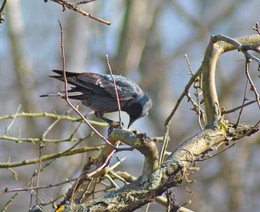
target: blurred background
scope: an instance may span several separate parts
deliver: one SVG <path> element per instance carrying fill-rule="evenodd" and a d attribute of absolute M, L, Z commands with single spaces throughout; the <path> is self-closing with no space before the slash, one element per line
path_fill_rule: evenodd
<path fill-rule="evenodd" d="M 21 104 L 20 111 L 38 113 L 46 112 L 64 114 L 70 109 L 63 100 L 58 98 L 40 98 L 39 95 L 63 89 L 63 84 L 48 77 L 52 69 L 61 69 L 60 31 L 58 20 L 62 23 L 64 31 L 64 41 L 66 57 L 66 67 L 67 71 L 109 73 L 104 55 L 108 54 L 114 74 L 124 75 L 136 82 L 150 95 L 153 101 L 153 106 L 148 116 L 139 120 L 132 126 L 151 137 L 164 135 L 164 122 L 174 106 L 176 101 L 190 78 L 188 66 L 184 54 L 188 55 L 194 74 L 201 64 L 211 35 L 222 34 L 235 38 L 256 33 L 251 29 L 260 19 L 260 1 L 256 0 L 185 0 L 100 0 L 80 6 L 88 13 L 111 22 L 110 27 L 67 9 L 63 12 L 63 7 L 51 1 L 9 0 L 5 9 L 5 22 L 0 25 L 0 116 L 15 114 Z M 192 204 L 186 207 L 196 211 L 260 211 L 260 162 L 258 157 L 260 150 L 260 142 L 259 133 L 243 139 L 230 149 L 214 158 L 199 163 L 200 171 L 189 178 L 197 181 L 188 187 L 193 193 L 187 193 L 184 185 L 173 189 L 178 203 L 182 204 L 192 199 Z M 222 55 L 218 61 L 216 81 L 221 105 L 228 110 L 242 104 L 246 80 L 243 54 L 234 51 Z M 78 176 L 88 156 L 96 156 L 100 152 L 96 151 L 55 160 L 50 166 L 40 173 L 40 185 L 54 184 Z M 167 151 L 173 151 L 179 144 L 200 131 L 198 119 L 186 97 L 172 120 L 170 132 L 170 141 Z M 55 120 L 47 117 L 17 117 L 8 132 L 8 136 L 20 138 L 40 138 Z M 22 142 L 0 139 L 0 163 L 13 162 L 33 159 L 39 157 L 38 142 Z M 22 188 L 38 168 L 37 164 L 8 169 L 0 169 L 0 190 Z M 51 139 L 66 139 L 79 127 L 74 138 L 82 138 L 89 134 L 89 128 L 85 125 L 62 120 L 46 136 Z M 126 160 L 116 169 L 128 172 L 137 177 L 142 173 L 143 156 L 137 151 L 116 154 L 121 158 L 126 156 Z M 23 192 L 18 194 L 6 211 L 27 211 L 30 206 L 30 192 Z M 66 192 L 70 184 L 38 191 L 41 201 L 46 203 Z M 56 153 L 70 147 L 75 143 L 71 142 L 45 142 L 42 151 L 42 155 Z M 257 104 L 253 104 L 244 109 L 241 120 L 253 125 L 259 120 L 260 114 Z M 96 135 L 79 144 L 83 146 L 104 144 Z M 260 86 L 256 65 L 252 63 L 251 76 L 259 90 Z M 0 135 L 4 134 L 12 119 L 0 120 Z M 14 194 L 14 193 L 0 195 L 0 210 Z M 166 211 L 163 207 L 153 202 L 148 211 Z M 225 116 L 229 120 L 236 123 L 238 112 Z M 89 108 L 78 106 L 84 115 L 90 112 Z M 254 99 L 254 93 L 248 92 L 248 100 Z M 99 127 L 100 131 L 106 134 L 107 128 Z M 190 94 L 194 98 L 195 89 L 190 89 Z M 123 121 L 128 123 L 128 116 L 124 114 Z M 44 209 L 51 212 L 51 206 L 47 205 Z M 117 119 L 116 112 L 109 117 Z M 118 161 L 113 157 L 112 164 Z M 72 111 L 71 116 L 78 117 Z M 137 211 L 146 211 L 144 207 Z M 97 119 L 92 115 L 90 119 Z M 31 204 L 35 204 L 34 197 Z"/>

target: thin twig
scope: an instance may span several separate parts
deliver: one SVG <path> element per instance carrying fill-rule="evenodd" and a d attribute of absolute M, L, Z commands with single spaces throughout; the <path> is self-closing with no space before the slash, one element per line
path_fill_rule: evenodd
<path fill-rule="evenodd" d="M 51 201 L 44 203 L 45 202 L 41 203 L 41 206 L 46 206 L 52 204 L 56 202 L 61 198 L 64 197 L 64 194 L 63 194 L 59 196 L 54 199 L 51 198 Z"/>
<path fill-rule="evenodd" d="M 110 73 L 111 76 L 114 84 L 115 92 L 117 100 L 118 107 L 119 113 L 119 120 L 120 126 L 122 129 L 123 125 L 122 127 L 121 112 L 121 106 L 119 97 L 116 83 L 115 79 L 113 75 L 111 66 L 110 64 L 108 55 L 106 53 L 106 60 Z"/>
<path fill-rule="evenodd" d="M 103 140 L 109 145 L 113 147 L 115 149 L 117 149 L 116 146 L 115 146 L 104 137 L 94 126 L 89 123 L 89 122 L 81 113 L 69 100 L 68 96 L 67 83 L 68 85 L 67 78 L 65 68 L 65 54 L 63 40 L 63 29 L 60 21 L 58 21 L 59 23 L 60 28 L 61 32 L 61 42 L 62 60 L 62 67 L 64 78 L 64 84 L 65 96 L 65 100 L 70 107 L 82 118 L 95 133 Z"/>
<path fill-rule="evenodd" d="M 32 117 L 30 118 L 39 117 L 45 117 L 57 119 L 66 120 L 73 122 L 82 122 L 82 119 L 80 118 L 75 118 L 68 115 L 60 115 L 53 113 L 45 113 L 47 112 L 41 113 L 31 113 L 21 112 L 21 113 L 10 115 L 2 116 L 1 115 L 0 120 L 10 119 L 14 119 L 16 117 Z M 90 120 L 87 120 L 93 125 L 104 126 L 108 126 L 108 124 L 103 122 L 94 121 Z"/>
<path fill-rule="evenodd" d="M 112 176 L 112 177 L 121 181 L 126 185 L 127 184 L 129 184 L 126 180 L 114 172 L 110 170 L 109 172 Z"/>
<path fill-rule="evenodd" d="M 76 128 L 71 134 L 70 137 L 73 138 L 74 137 L 76 133 L 79 129 L 82 123 L 81 121 Z"/>
<path fill-rule="evenodd" d="M 8 206 L 13 202 L 16 197 L 17 196 L 19 195 L 19 191 L 17 192 L 12 196 L 4 206 L 2 210 L 3 212 L 7 210 Z M 28 185 L 32 182 L 33 182 L 33 180 L 36 175 L 35 176 L 35 171 L 32 176 L 24 185 L 24 187 Z M 45 169 L 50 165 L 52 164 L 54 160 L 50 162 L 44 165 L 46 166 L 42 167 L 41 172 L 45 170 L 43 169 Z M 30 204 L 30 208 L 32 204 L 32 203 L 31 201 Z"/>
<path fill-rule="evenodd" d="M 77 8 L 77 4 L 74 4 L 64 0 L 52 0 L 52 1 L 57 3 L 63 6 L 63 9 L 64 11 L 66 7 L 67 8 L 69 9 L 77 12 L 92 19 L 105 24 L 108 25 L 112 24 L 111 23 L 107 21 L 96 17 L 84 11 L 78 7 Z"/>
<path fill-rule="evenodd" d="M 199 96 L 199 86 L 196 86 L 196 81 L 198 80 L 195 80 L 194 83 L 194 87 L 196 91 L 195 97 L 196 95 L 197 105 L 198 107 L 196 112 L 198 113 L 198 123 L 202 132 L 203 128 L 201 122 L 201 110 Z M 188 65 L 190 72 L 191 75 L 193 75 L 193 73 L 191 65 L 187 54 L 185 54 L 186 61 Z"/>
<path fill-rule="evenodd" d="M 223 115 L 226 114 L 235 112 L 235 111 L 247 106 L 252 104 L 256 102 L 256 100 L 252 100 L 252 101 L 245 103 L 239 106 L 229 110 L 222 110 L 221 114 Z"/>
<path fill-rule="evenodd" d="M 77 141 L 77 139 L 73 139 L 69 137 L 70 138 L 64 139 L 54 139 L 32 138 L 27 137 L 29 138 L 12 137 L 12 136 L 1 135 L 0 138 L 1 139 L 13 141 L 17 143 L 26 142 L 28 142 L 35 143 L 40 141 L 45 142 L 55 143 L 66 142 L 73 142 Z"/>
<path fill-rule="evenodd" d="M 105 167 L 106 167 L 112 156 L 116 151 L 116 147 L 115 149 L 114 148 L 112 152 L 111 150 L 111 152 L 107 157 L 103 164 L 96 169 L 94 169 L 96 170 L 90 173 L 87 173 L 87 175 L 84 171 L 81 175 L 82 179 L 90 178 L 91 177 L 95 175 L 99 172 Z M 117 142 L 116 146 L 117 148 L 119 144 L 119 142 Z"/>
<path fill-rule="evenodd" d="M 201 73 L 202 67 L 203 66 L 201 66 L 194 75 L 193 74 L 191 78 L 185 87 L 184 91 L 182 93 L 178 99 L 173 109 L 170 114 L 167 118 L 164 124 L 165 127 L 171 123 L 171 120 L 178 108 L 181 102 L 185 96 L 188 92 L 189 89 L 193 83 L 199 75 Z"/>
<path fill-rule="evenodd" d="M 3 11 L 5 6 L 7 2 L 7 0 L 4 0 L 4 1 L 1 7 L 0 12 L 0 23 L 3 23 L 4 21 L 4 17 L 3 16 L 4 12 Z"/>
<path fill-rule="evenodd" d="M 42 156 L 41 159 L 43 161 L 51 160 L 56 159 L 61 157 L 70 156 L 77 154 L 78 154 L 91 151 L 96 151 L 100 150 L 104 148 L 104 145 L 99 145 L 101 146 L 89 147 L 83 147 L 71 150 L 72 147 L 66 150 L 65 151 L 47 155 Z M 11 162 L 4 163 L 0 163 L 0 168 L 9 168 L 23 166 L 28 165 L 35 164 L 39 163 L 39 158 L 36 158 L 36 159 L 20 161 L 19 162 L 15 162 L 9 163 Z"/>
<path fill-rule="evenodd" d="M 116 151 L 115 148 L 108 156 L 103 164 L 94 171 L 90 173 L 86 174 L 87 173 L 81 173 L 83 174 L 79 177 L 68 180 L 55 184 L 52 185 L 52 184 L 44 186 L 36 187 L 25 188 L 15 189 L 9 190 L 7 187 L 4 191 L 0 192 L 0 195 L 7 193 L 14 192 L 24 191 L 37 190 L 41 189 L 50 188 L 58 186 L 71 182 L 75 181 L 81 178 L 82 177 L 84 179 L 89 178 L 101 171 L 108 163 L 112 156 Z M 116 147 L 118 145 L 117 143 Z"/>
<path fill-rule="evenodd" d="M 247 94 L 248 84 L 248 80 L 247 80 L 245 89 L 244 94 L 242 105 L 245 103 Z M 244 107 L 241 107 L 240 112 L 239 110 L 239 115 L 236 123 L 235 126 L 237 126 L 240 120 L 242 112 Z M 245 69 L 246 68 L 247 69 L 249 65 L 250 64 L 246 61 Z"/>
<path fill-rule="evenodd" d="M 248 58 L 246 58 L 246 63 L 247 63 L 245 71 L 247 78 L 251 86 L 251 87 L 253 90 L 255 94 L 256 99 L 259 109 L 260 107 L 259 95 L 253 82 L 249 73 L 249 67 L 250 59 Z"/>
<path fill-rule="evenodd" d="M 3 212 L 7 211 L 8 208 L 11 203 L 13 203 L 14 200 L 19 194 L 17 191 L 7 202 L 1 210 L 1 212 Z"/>
<path fill-rule="evenodd" d="M 161 148 L 159 160 L 159 165 L 163 163 L 165 155 L 166 150 L 168 145 L 169 139 L 169 133 L 170 125 L 167 125 L 165 129 L 165 133 L 163 139 L 163 144 Z"/>
<path fill-rule="evenodd" d="M 4 131 L 3 135 L 6 135 L 14 123 L 18 113 L 19 113 L 20 109 L 21 109 L 21 105 L 20 104 L 15 115 L 14 116 L 12 121 L 11 122 L 6 128 L 5 133 Z"/>
<path fill-rule="evenodd" d="M 184 54 L 184 55 L 186 59 L 187 64 L 189 68 L 190 73 L 189 74 L 189 75 L 193 75 L 193 73 L 191 65 L 187 54 Z"/>
<path fill-rule="evenodd" d="M 4 0 L 3 4 L 2 5 L 0 11 L 0 15 L 2 13 L 6 4 L 7 0 Z"/>
<path fill-rule="evenodd" d="M 38 168 L 37 175 L 36 187 L 39 187 L 40 185 L 40 174 L 42 163 L 42 151 L 43 145 L 41 141 L 39 143 L 39 164 Z M 39 190 L 36 190 L 36 205 L 38 204 Z"/>
<path fill-rule="evenodd" d="M 49 126 L 44 133 L 43 132 L 42 138 L 46 138 L 47 135 L 50 131 L 61 119 L 59 118 L 57 119 L 50 125 Z"/>
<path fill-rule="evenodd" d="M 173 109 L 170 114 L 165 121 L 164 125 L 165 127 L 165 132 L 163 140 L 163 143 L 160 154 L 159 163 L 160 164 L 163 162 L 164 158 L 164 154 L 166 150 L 168 143 L 169 138 L 169 134 L 170 126 L 172 118 L 177 110 L 181 102 L 187 93 L 188 93 L 189 89 L 201 72 L 202 68 L 202 65 L 197 71 L 195 74 L 193 74 L 191 78 L 185 87 L 184 91 L 182 93 L 178 99 Z"/>
<path fill-rule="evenodd" d="M 111 171 L 121 164 L 126 158 L 126 157 L 123 158 L 118 161 L 118 162 L 111 166 L 110 167 L 110 171 Z"/>
<path fill-rule="evenodd" d="M 237 143 L 233 143 L 233 144 L 224 149 L 217 153 L 207 158 L 197 159 L 194 160 L 196 161 L 204 161 L 212 158 L 215 157 L 220 154 L 226 151 L 235 145 Z"/>
<path fill-rule="evenodd" d="M 33 187 L 23 188 L 13 189 L 9 190 L 7 187 L 4 191 L 0 192 L 0 195 L 7 193 L 17 192 L 26 191 L 36 190 L 50 188 L 60 186 L 64 184 L 72 182 L 77 180 L 79 178 L 72 178 L 72 179 L 61 182 L 56 184 L 52 184 L 38 187 L 37 186 Z"/>
<path fill-rule="evenodd" d="M 79 197 L 76 198 L 79 199 L 82 201 L 83 199 L 88 197 L 90 193 L 92 193 L 93 194 L 93 198 L 94 200 L 94 192 L 96 184 L 97 183 L 95 179 L 92 179 L 88 181 L 86 185 L 86 182 L 84 186 L 84 191 L 82 192 L 81 193 Z M 76 194 L 76 190 L 78 187 L 79 180 L 76 184 L 76 185 L 73 190 L 72 195 L 72 197 L 70 198 L 73 202 L 74 200 L 74 198 Z M 89 190 L 91 185 L 92 189 L 92 191 L 90 192 Z"/>
<path fill-rule="evenodd" d="M 113 186 L 117 189 L 119 189 L 119 187 L 109 174 L 105 174 L 104 177 L 108 179 Z"/>
<path fill-rule="evenodd" d="M 205 125 L 205 119 L 204 115 L 205 117 L 205 112 L 201 107 L 199 108 L 198 104 L 194 101 L 196 100 L 193 100 L 190 94 L 191 93 L 187 93 L 188 102 L 190 101 L 193 106 L 192 110 L 193 110 L 198 113 L 199 110 L 200 112 L 200 118 L 202 119 L 203 123 L 204 127 Z"/>
<path fill-rule="evenodd" d="M 260 123 L 260 119 L 254 126 L 243 135 L 238 138 L 240 139 L 246 136 L 247 136 L 253 132 L 254 130 L 258 130 L 258 126 Z"/>
<path fill-rule="evenodd" d="M 254 31 L 255 31 L 260 35 L 259 23 L 257 21 L 256 24 L 254 27 L 252 27 Z"/>
<path fill-rule="evenodd" d="M 177 110 L 181 102 L 187 93 L 188 93 L 189 89 L 201 72 L 202 68 L 202 65 L 197 71 L 195 74 L 193 74 L 191 78 L 185 87 L 184 91 L 182 93 L 178 99 L 173 109 L 170 114 L 167 118 L 164 124 L 165 128 L 165 132 L 163 140 L 163 144 L 160 152 L 159 163 L 160 164 L 163 162 L 164 158 L 164 154 L 166 150 L 168 143 L 169 139 L 169 135 L 170 125 L 172 118 Z"/>

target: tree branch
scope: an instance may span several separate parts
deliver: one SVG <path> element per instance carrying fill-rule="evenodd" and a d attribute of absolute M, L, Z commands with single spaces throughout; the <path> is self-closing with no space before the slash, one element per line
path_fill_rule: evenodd
<path fill-rule="evenodd" d="M 62 157 L 69 156 L 86 152 L 91 151 L 100 150 L 105 146 L 103 145 L 99 145 L 101 146 L 91 147 L 83 147 L 76 149 L 68 151 L 51 154 L 42 156 L 41 158 L 41 162 L 42 161 L 50 160 Z M 20 161 L 21 162 L 5 163 L 0 163 L 0 168 L 10 168 L 17 167 L 21 166 L 34 164 L 38 163 L 40 159 L 38 158 L 36 158 L 36 159 Z"/>
<path fill-rule="evenodd" d="M 250 132 L 250 134 L 256 132 L 255 126 L 249 125 L 240 125 L 235 129 L 231 123 L 225 131 L 216 128 L 212 129 L 206 129 L 186 141 L 174 151 L 168 159 L 157 169 L 154 172 L 140 176 L 137 180 L 114 191 L 102 197 L 79 204 L 66 202 L 63 207 L 65 207 L 63 211 L 65 212 L 70 211 L 111 211 L 132 211 L 151 201 L 155 197 L 160 195 L 168 189 L 181 183 L 184 178 L 183 176 L 189 166 L 198 156 L 214 149 L 214 146 L 223 142 L 227 141 L 227 136 L 229 141 L 238 139 Z"/>
<path fill-rule="evenodd" d="M 260 35 L 255 35 L 240 37 L 233 39 L 226 36 L 221 35 L 217 35 L 211 37 L 209 44 L 205 53 L 203 62 L 202 63 L 202 88 L 205 105 L 205 107 L 208 124 L 211 124 L 216 121 L 219 121 L 221 117 L 221 113 L 217 94 L 215 82 L 215 78 L 216 66 L 218 58 L 222 53 L 230 51 L 236 49 L 240 50 L 243 49 L 243 45 L 254 44 L 257 46 L 260 42 Z"/>
<path fill-rule="evenodd" d="M 63 10 L 64 12 L 66 7 L 67 8 L 74 11 L 79 13 L 92 19 L 105 24 L 108 25 L 112 24 L 111 23 L 107 21 L 96 17 L 84 11 L 77 6 L 77 4 L 71 3 L 67 1 L 63 0 L 52 0 L 52 1 L 57 3 L 63 6 Z"/>
<path fill-rule="evenodd" d="M 197 72 L 192 76 L 178 100 L 174 108 L 165 123 L 165 133 L 164 140 L 168 139 L 169 126 L 172 118 L 180 103 L 197 77 L 202 73 L 203 96 L 205 105 L 207 120 L 207 127 L 201 132 L 181 144 L 168 158 L 165 162 L 158 166 L 158 154 L 157 149 L 154 143 L 142 133 L 128 131 L 123 129 L 111 129 L 108 138 L 110 145 L 107 144 L 97 159 L 91 159 L 85 166 L 79 179 L 69 191 L 65 199 L 61 204 L 63 211 L 106 211 L 110 210 L 123 211 L 132 211 L 142 206 L 163 193 L 168 189 L 179 184 L 185 179 L 187 185 L 192 182 L 187 178 L 191 163 L 198 161 L 206 157 L 210 151 L 217 150 L 219 146 L 223 145 L 250 135 L 257 131 L 259 122 L 255 125 L 237 124 L 230 123 L 222 118 L 217 94 L 216 90 L 215 79 L 216 66 L 218 58 L 222 53 L 236 49 L 246 51 L 244 48 L 258 48 L 256 43 L 260 42 L 260 35 L 254 36 L 249 36 L 233 39 L 220 35 L 218 36 L 212 36 L 208 46 L 201 66 Z M 133 148 L 127 150 L 138 149 L 145 157 L 145 161 L 143 171 L 143 175 L 133 182 L 118 189 L 102 197 L 87 201 L 89 194 L 86 194 L 92 181 L 92 177 L 105 176 L 108 170 L 103 168 L 106 167 L 111 156 L 116 151 L 125 150 L 127 149 L 115 149 L 114 144 L 119 140 Z M 82 182 L 89 181 L 84 185 Z"/>

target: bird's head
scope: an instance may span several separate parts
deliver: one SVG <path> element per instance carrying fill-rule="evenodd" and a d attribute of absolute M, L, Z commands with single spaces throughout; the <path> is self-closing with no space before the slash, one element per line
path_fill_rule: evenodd
<path fill-rule="evenodd" d="M 130 119 L 129 123 L 128 128 L 138 119 L 148 114 L 148 112 L 152 106 L 152 102 L 150 98 L 147 94 L 144 94 L 141 98 L 137 98 L 135 101 L 130 104 L 126 112 L 129 114 L 130 118 Z"/>

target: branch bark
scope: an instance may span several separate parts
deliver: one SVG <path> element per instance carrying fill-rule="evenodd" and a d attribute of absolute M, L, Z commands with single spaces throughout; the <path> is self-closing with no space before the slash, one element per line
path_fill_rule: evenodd
<path fill-rule="evenodd" d="M 230 51 L 237 49 L 240 51 L 242 47 L 240 45 L 244 45 L 260 43 L 260 35 L 253 35 L 240 37 L 233 39 L 225 39 L 229 37 L 220 35 L 216 35 L 211 37 L 209 44 L 205 53 L 203 62 L 202 63 L 202 88 L 205 105 L 206 114 L 207 118 L 208 124 L 210 124 L 221 119 L 221 112 L 218 99 L 215 81 L 215 76 L 217 60 L 221 54 Z"/>
<path fill-rule="evenodd" d="M 72 199 L 63 202 L 62 211 L 132 211 L 151 201 L 156 197 L 161 195 L 170 188 L 182 183 L 185 179 L 187 184 L 189 182 L 187 179 L 190 164 L 194 162 L 206 157 L 208 152 L 217 150 L 220 145 L 225 144 L 229 145 L 231 141 L 239 140 L 245 136 L 248 136 L 258 131 L 258 122 L 256 125 L 238 124 L 240 125 L 230 123 L 222 118 L 215 83 L 215 78 L 216 66 L 218 58 L 222 53 L 236 49 L 241 50 L 241 45 L 260 43 L 260 35 L 254 35 L 233 39 L 223 36 L 212 36 L 206 51 L 201 67 L 196 73 L 197 75 L 201 72 L 202 76 L 203 94 L 205 105 L 207 120 L 207 128 L 201 132 L 184 142 L 175 150 L 171 154 L 168 159 L 157 168 L 156 161 L 158 161 L 158 156 L 149 158 L 141 151 L 148 159 L 143 166 L 148 168 L 138 179 L 131 183 L 102 197 L 80 203 L 76 202 Z M 130 135 L 128 131 L 121 129 L 110 132 L 110 142 L 113 143 L 119 140 L 131 146 L 136 146 L 136 135 Z M 169 124 L 172 116 L 169 116 L 166 123 Z M 187 93 L 190 85 L 185 90 Z"/>
<path fill-rule="evenodd" d="M 136 181 L 108 194 L 103 197 L 88 201 L 81 204 L 76 204 L 72 202 L 66 202 L 63 212 L 68 211 L 122 211 L 132 211 L 151 201 L 155 197 L 160 195 L 168 189 L 179 184 L 183 181 L 184 175 L 187 171 L 190 163 L 195 161 L 198 155 L 203 154 L 214 149 L 215 146 L 222 142 L 226 142 L 232 140 L 237 140 L 251 131 L 251 133 L 257 132 L 253 125 L 246 125 L 244 124 L 235 129 L 231 124 L 225 132 L 216 128 L 212 129 L 207 129 L 199 133 L 186 141 L 174 151 L 168 159 L 157 169 L 154 172 L 140 176 Z"/>

